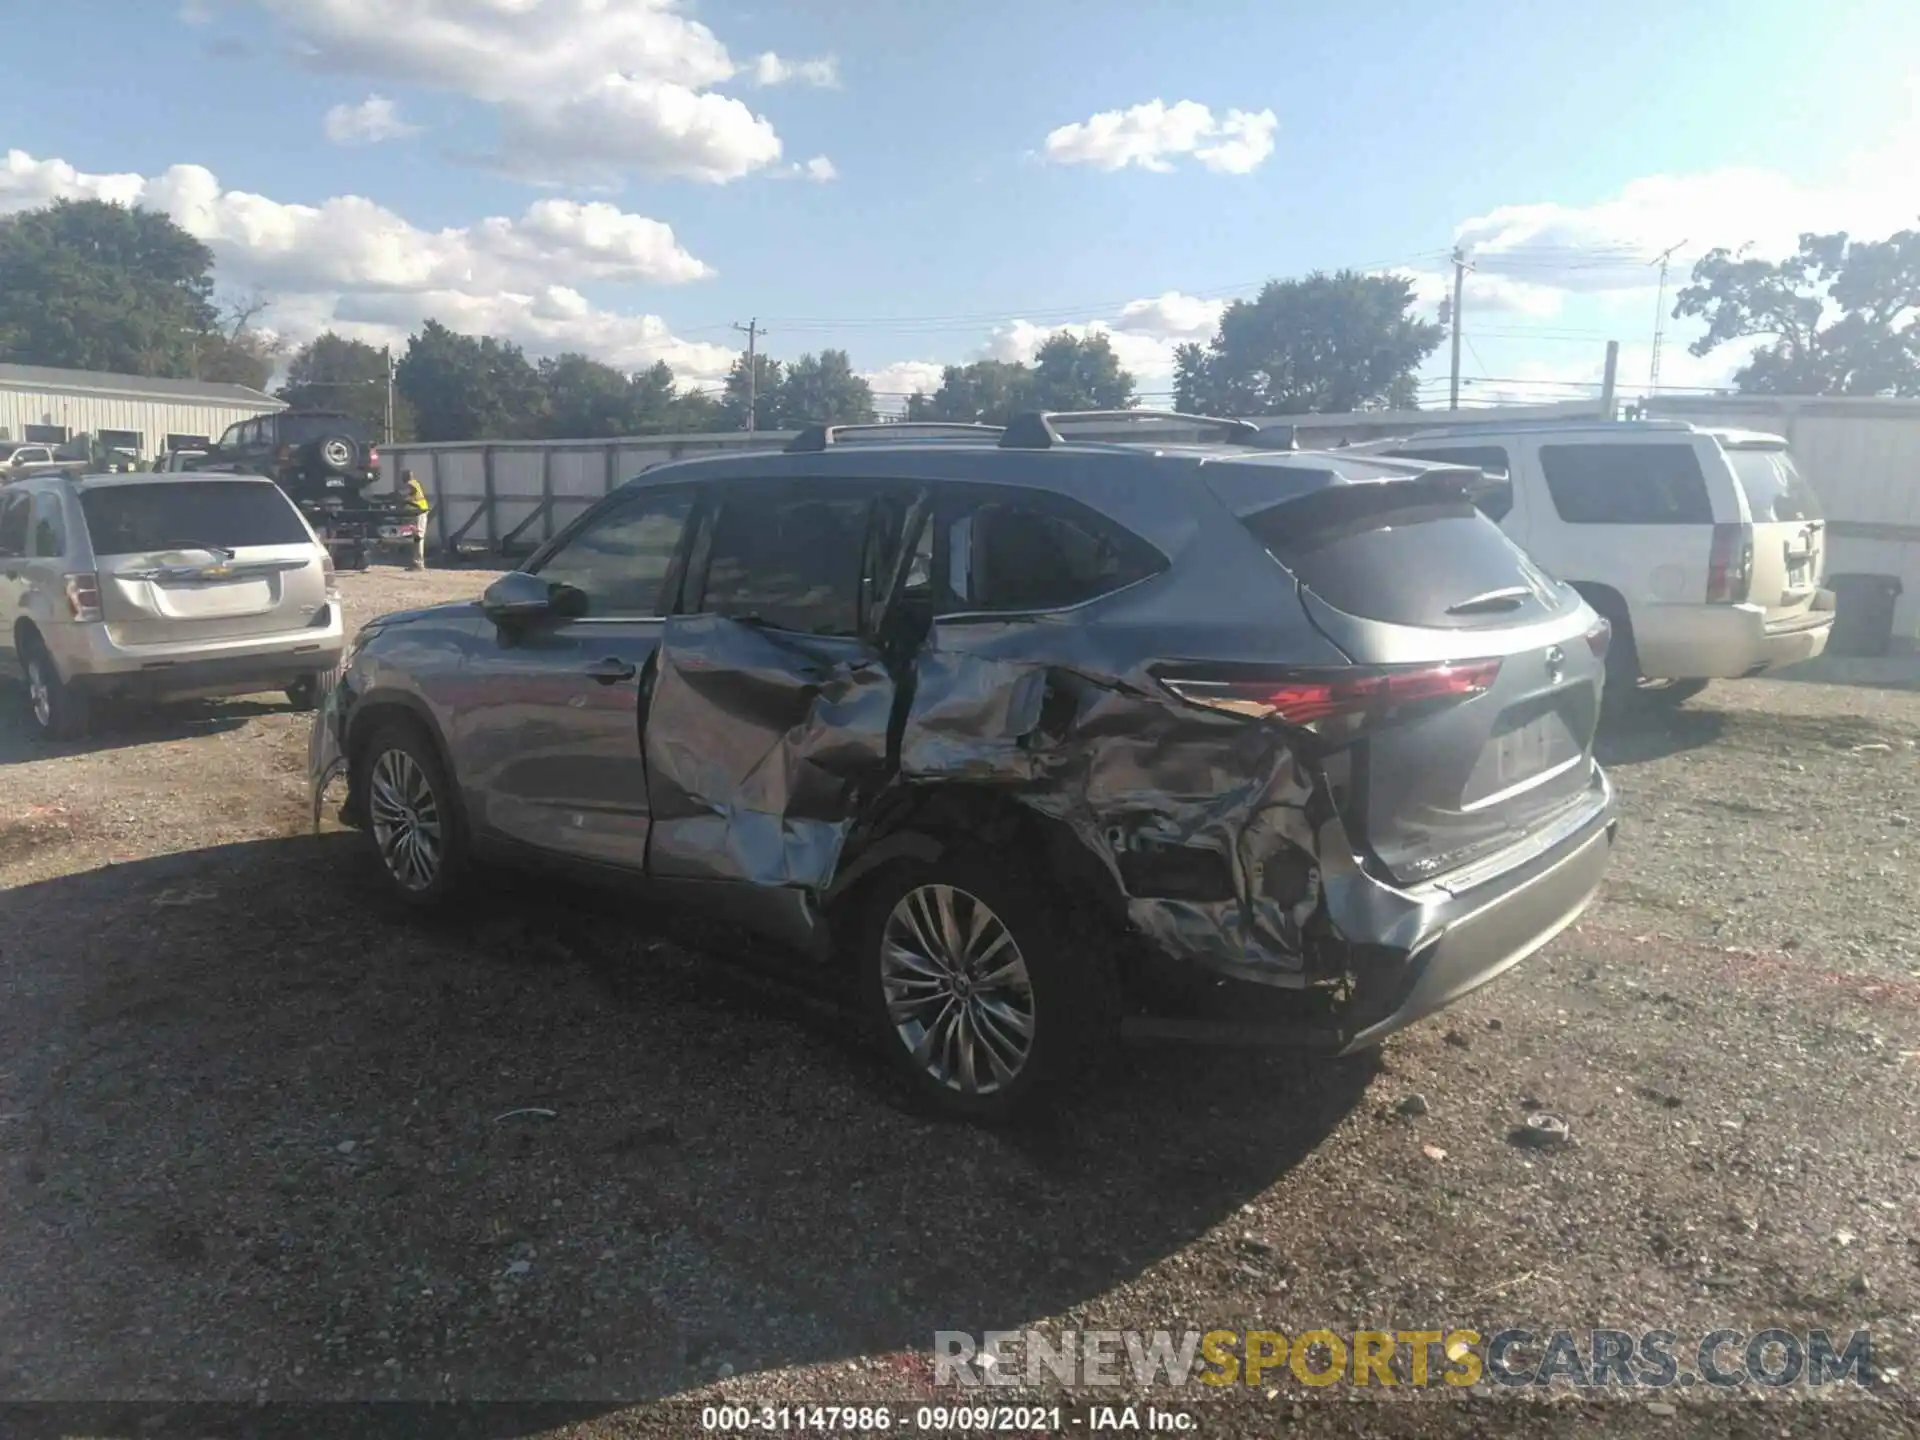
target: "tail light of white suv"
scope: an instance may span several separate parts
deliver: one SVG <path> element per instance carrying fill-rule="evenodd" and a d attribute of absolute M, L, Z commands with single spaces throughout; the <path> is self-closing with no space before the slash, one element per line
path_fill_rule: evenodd
<path fill-rule="evenodd" d="M 99 578 L 97 572 L 71 572 L 63 576 L 65 595 L 70 617 L 74 622 L 87 623 L 100 621 L 103 617 Z"/>
<path fill-rule="evenodd" d="M 1754 546 L 1752 529 L 1747 524 L 1717 524 L 1713 527 L 1706 599 L 1708 603 L 1735 605 L 1745 603 L 1749 597 L 1754 567 Z"/>

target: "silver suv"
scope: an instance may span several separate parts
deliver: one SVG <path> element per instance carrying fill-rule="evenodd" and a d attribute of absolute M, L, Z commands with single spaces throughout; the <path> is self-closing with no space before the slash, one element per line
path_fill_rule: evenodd
<path fill-rule="evenodd" d="M 244 476 L 130 474 L 38 477 L 0 487 L 0 669 L 25 682 L 28 725 L 47 738 L 74 738 L 87 730 L 91 700 L 104 697 L 154 700 L 284 690 L 296 706 L 312 708 L 323 676 L 338 666 L 343 646 L 342 618 L 332 563 L 291 501 L 267 478 Z"/>
<path fill-rule="evenodd" d="M 314 724 L 315 820 L 333 779 L 346 776 L 342 819 L 364 829 L 394 892 L 419 906 L 446 901 L 475 861 L 555 862 L 715 907 L 852 982 L 886 1050 L 927 1100 L 962 1115 L 997 1117 L 1037 1097 L 1115 1033 L 1276 1036 L 1337 1053 L 1366 1046 L 1450 1003 L 1542 946 L 1580 913 L 1600 885 L 1615 834 L 1611 788 L 1591 753 L 1609 628 L 1575 593 L 1545 577 L 1471 502 L 1471 468 L 1270 448 L 1242 423 L 1128 413 L 1024 416 L 1008 428 L 900 425 L 812 430 L 781 452 L 715 457 L 655 467 L 602 501 L 480 600 L 379 618 L 363 630 Z"/>

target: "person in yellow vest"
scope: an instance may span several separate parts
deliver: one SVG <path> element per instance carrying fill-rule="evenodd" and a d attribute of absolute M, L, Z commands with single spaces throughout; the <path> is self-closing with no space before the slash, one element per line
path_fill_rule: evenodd
<path fill-rule="evenodd" d="M 425 490 L 411 470 L 404 470 L 401 476 L 401 490 L 404 495 L 404 506 L 414 519 L 416 534 L 412 544 L 408 568 L 414 570 L 425 569 L 427 522 L 430 506 Z"/>

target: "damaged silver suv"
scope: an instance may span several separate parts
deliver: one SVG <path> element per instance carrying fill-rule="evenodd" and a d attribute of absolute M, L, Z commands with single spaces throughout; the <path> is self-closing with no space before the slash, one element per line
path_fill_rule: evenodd
<path fill-rule="evenodd" d="M 653 468 L 596 505 L 479 601 L 386 616 L 364 628 L 313 729 L 314 814 L 344 775 L 343 820 L 365 831 L 396 893 L 421 906 L 447 901 L 473 862 L 556 860 L 708 905 L 852 980 L 890 1056 L 925 1097 L 952 1113 L 993 1118 L 1035 1100 L 1118 1033 L 1273 1038 L 1338 1053 L 1368 1046 L 1496 977 L 1575 920 L 1601 884 L 1616 830 L 1610 785 L 1591 754 L 1609 628 L 1576 594 L 1539 571 L 1470 501 L 1478 472 L 1444 464 L 1277 449 L 1244 422 L 1124 411 L 1022 416 L 1009 426 L 815 427 L 778 452 L 713 456 Z"/>

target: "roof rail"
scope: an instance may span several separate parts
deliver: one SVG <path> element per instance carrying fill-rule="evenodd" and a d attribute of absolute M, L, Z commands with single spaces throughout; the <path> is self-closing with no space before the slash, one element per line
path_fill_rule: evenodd
<path fill-rule="evenodd" d="M 1214 428 L 1220 432 L 1219 442 L 1256 448 L 1294 449 L 1292 427 L 1275 427 L 1275 433 L 1266 432 L 1249 421 L 1158 410 L 1123 409 L 1043 412 L 1031 411 L 1013 416 L 1000 439 L 1000 448 L 1043 449 L 1072 441 L 1072 434 L 1063 434 L 1055 422 L 1066 422 L 1068 429 L 1081 422 L 1125 425 L 1140 422 L 1155 422 Z"/>
<path fill-rule="evenodd" d="M 998 438 L 1003 434 L 1001 427 L 965 422 L 904 421 L 837 425 L 814 424 L 803 428 L 784 448 L 787 453 L 821 452 L 831 446 L 859 439 L 889 440 L 923 438 L 977 439 Z"/>

